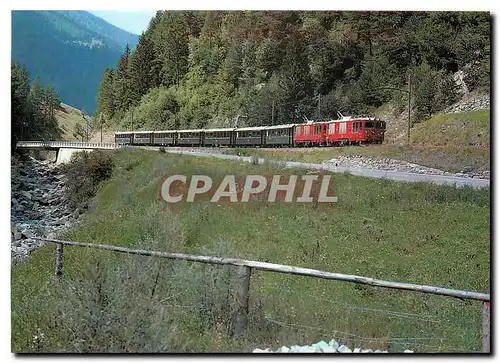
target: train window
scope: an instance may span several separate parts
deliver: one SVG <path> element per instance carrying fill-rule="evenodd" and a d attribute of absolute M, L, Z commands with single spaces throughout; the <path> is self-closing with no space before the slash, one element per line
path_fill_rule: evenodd
<path fill-rule="evenodd" d="M 374 122 L 367 121 L 365 124 L 365 128 L 374 128 L 375 124 L 374 126 Z"/>
<path fill-rule="evenodd" d="M 339 133 L 341 134 L 345 134 L 346 132 L 346 124 L 347 123 L 343 122 L 339 124 Z"/>
<path fill-rule="evenodd" d="M 308 136 L 309 134 L 309 126 L 305 126 L 307 127 L 304 127 L 304 136 Z"/>
<path fill-rule="evenodd" d="M 352 132 L 354 133 L 359 131 L 359 122 L 353 122 L 352 125 Z"/>
<path fill-rule="evenodd" d="M 335 132 L 335 125 L 334 123 L 330 123 L 329 126 L 329 132 L 330 134 L 334 134 Z"/>
<path fill-rule="evenodd" d="M 300 136 L 301 126 L 296 126 L 295 129 L 295 134 L 296 136 Z"/>
<path fill-rule="evenodd" d="M 320 133 L 320 127 L 319 125 L 315 125 L 314 128 L 313 133 L 314 131 L 314 135 L 319 135 Z"/>

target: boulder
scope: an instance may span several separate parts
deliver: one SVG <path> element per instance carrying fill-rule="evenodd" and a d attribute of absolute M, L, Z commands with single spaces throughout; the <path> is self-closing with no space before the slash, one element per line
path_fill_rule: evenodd
<path fill-rule="evenodd" d="M 338 342 L 336 340 L 332 339 L 329 343 L 329 346 L 334 349 L 337 350 L 338 350 L 339 346 L 340 346 Z"/>
<path fill-rule="evenodd" d="M 352 353 L 352 350 L 346 346 L 344 345 L 342 345 L 336 350 L 340 353 Z"/>
<path fill-rule="evenodd" d="M 21 233 L 22 237 L 26 239 L 29 239 L 35 237 L 35 234 L 31 231 L 28 229 L 24 229 Z"/>

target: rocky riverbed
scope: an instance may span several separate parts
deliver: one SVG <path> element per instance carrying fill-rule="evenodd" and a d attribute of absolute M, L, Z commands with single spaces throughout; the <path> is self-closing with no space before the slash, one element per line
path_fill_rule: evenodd
<path fill-rule="evenodd" d="M 24 156 L 11 161 L 11 259 L 13 264 L 25 261 L 28 257 L 30 252 L 40 247 L 43 243 L 33 239 L 33 237 L 40 237 L 55 238 L 58 233 L 69 228 L 76 222 L 77 214 L 68 208 L 63 197 L 65 188 L 65 178 L 55 164 L 49 161 L 40 161 L 28 156 Z"/>

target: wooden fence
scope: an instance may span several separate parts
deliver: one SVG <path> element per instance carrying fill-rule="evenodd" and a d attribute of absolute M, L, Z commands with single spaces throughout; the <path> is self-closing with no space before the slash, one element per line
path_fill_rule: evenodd
<path fill-rule="evenodd" d="M 235 329 L 235 336 L 242 336 L 246 328 L 248 319 L 250 277 L 252 269 L 297 275 L 348 282 L 373 286 L 441 295 L 464 299 L 478 300 L 483 302 L 482 315 L 483 313 L 482 331 L 483 353 L 490 353 L 490 294 L 459 290 L 445 288 L 433 286 L 381 280 L 367 277 L 334 273 L 299 267 L 240 259 L 209 256 L 202 256 L 180 253 L 175 253 L 141 250 L 109 245 L 85 243 L 43 238 L 36 238 L 38 240 L 57 244 L 56 255 L 55 279 L 60 279 L 62 275 L 63 257 L 63 249 L 65 245 L 69 246 L 86 247 L 131 254 L 214 264 L 231 265 L 238 267 L 238 279 L 237 302 Z"/>

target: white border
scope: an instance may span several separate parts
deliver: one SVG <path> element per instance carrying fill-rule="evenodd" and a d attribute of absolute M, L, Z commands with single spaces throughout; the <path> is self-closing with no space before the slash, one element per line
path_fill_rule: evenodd
<path fill-rule="evenodd" d="M 121 1 L 109 1 L 105 3 L 101 1 L 89 0 L 82 2 L 71 2 L 59 0 L 47 0 L 43 2 L 27 1 L 18 1 L 7 4 L 7 8 L 1 12 L 2 19 L 1 23 L 3 28 L 1 33 L 3 49 L 2 85 L 4 106 L 1 110 L 4 114 L 2 120 L 2 133 L 4 142 L 0 146 L 3 150 L 0 154 L 2 161 L 3 171 L 1 175 L 2 195 L 1 222 L 4 227 L 0 229 L 4 236 L 3 241 L 2 266 L 4 270 L 2 274 L 4 280 L 2 285 L 4 292 L 1 298 L 3 318 L 0 340 L 2 347 L 1 351 L 4 359 L 8 361 L 13 360 L 14 356 L 10 352 L 10 245 L 9 241 L 10 219 L 10 86 L 11 10 L 27 10 L 56 9 L 79 10 L 83 9 L 98 10 L 109 10 L 113 8 L 121 10 L 144 10 L 157 9 L 186 10 L 245 10 L 257 10 L 261 9 L 274 10 L 429 10 L 493 11 L 493 16 L 497 16 L 498 2 L 485 0 L 465 1 L 461 0 L 449 1 L 423 0 L 409 4 L 403 1 L 397 0 L 364 1 L 360 0 L 338 1 L 323 1 L 311 0 L 307 1 L 291 0 L 284 2 L 273 0 L 255 0 L 251 2 L 220 0 L 216 2 L 210 2 L 187 0 L 180 2 L 172 2 L 144 0 L 140 2 L 141 7 L 127 6 Z M 493 36 L 494 44 L 493 50 L 498 48 L 498 33 L 495 28 Z M 494 159 L 495 169 L 500 158 L 499 152 L 495 151 Z M 498 54 L 494 58 L 495 63 L 491 68 L 498 69 Z M 500 216 L 495 215 L 495 225 L 500 226 Z M 253 358 L 241 356 L 229 359 L 239 360 Z M 163 358 L 176 360 L 184 357 L 171 356 Z M 363 359 L 354 357 L 342 358 L 336 355 L 335 359 Z M 94 360 L 98 361 L 105 360 L 101 357 L 88 357 Z M 498 92 L 496 92 L 494 104 L 498 106 Z M 427 360 L 437 360 L 440 358 L 423 357 Z M 403 360 L 411 360 L 411 356 L 404 356 Z M 492 346 L 498 347 L 496 338 Z M 495 203 L 499 203 L 498 191 Z M 261 355 L 259 359 L 271 359 Z M 462 360 L 457 357 L 449 357 L 454 360 Z M 68 360 L 72 357 L 65 357 L 61 360 Z M 498 256 L 497 247 L 494 258 Z M 39 359 L 30 357 L 25 360 Z M 492 121 L 498 121 L 495 116 Z"/>

